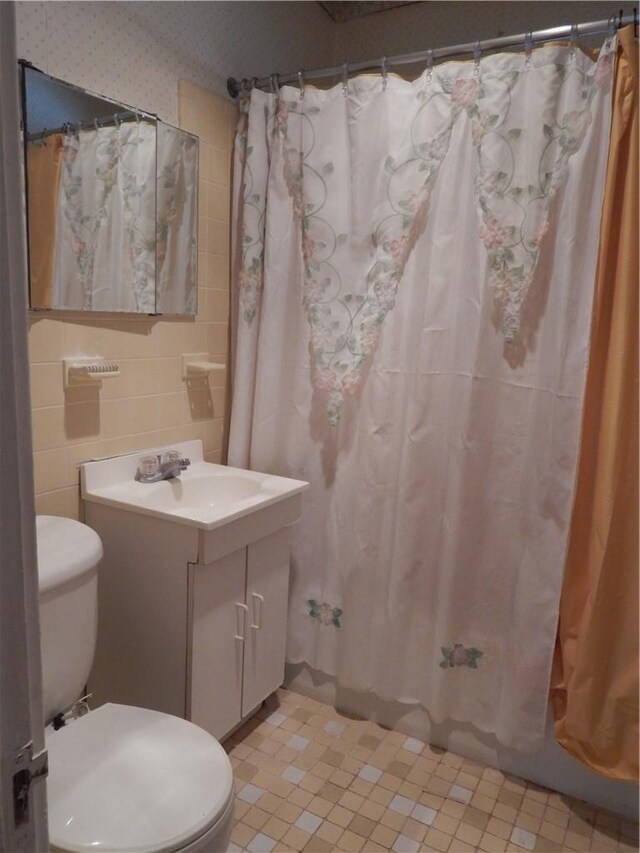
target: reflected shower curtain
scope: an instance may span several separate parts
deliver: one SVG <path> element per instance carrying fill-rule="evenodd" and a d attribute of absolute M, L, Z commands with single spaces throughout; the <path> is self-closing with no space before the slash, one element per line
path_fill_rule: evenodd
<path fill-rule="evenodd" d="M 55 257 L 52 290 L 52 308 L 130 311 L 155 313 L 155 268 L 156 134 L 155 125 L 141 121 L 66 134 L 64 138 L 62 170 L 57 209 Z"/>
<path fill-rule="evenodd" d="M 64 138 L 62 134 L 51 134 L 44 145 L 37 142 L 30 142 L 27 148 L 28 188 L 29 196 L 28 213 L 29 235 L 29 281 L 31 305 L 36 308 L 52 308 L 52 281 L 56 236 L 55 232 L 62 162 Z"/>
<path fill-rule="evenodd" d="M 615 40 L 609 40 L 596 63 L 574 47 L 546 46 L 528 55 L 506 54 L 444 64 L 411 82 L 365 75 L 328 91 L 285 87 L 276 95 L 255 91 L 244 104 L 236 142 L 234 263 L 235 367 L 229 463 L 309 480 L 301 519 L 294 529 L 287 657 L 331 674 L 345 687 L 425 707 L 436 723 L 449 719 L 472 723 L 510 747 L 533 750 L 543 737 L 562 571 L 574 488 L 610 116 L 610 77 Z"/>

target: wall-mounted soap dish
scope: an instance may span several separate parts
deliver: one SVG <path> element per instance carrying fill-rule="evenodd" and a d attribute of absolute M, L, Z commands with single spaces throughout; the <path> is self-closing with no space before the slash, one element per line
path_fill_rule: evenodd
<path fill-rule="evenodd" d="M 225 371 L 226 365 L 221 363 L 211 362 L 207 353 L 192 353 L 190 354 L 183 354 L 182 359 L 182 379 L 187 380 L 197 378 L 206 378 L 210 374 L 219 371 Z"/>
<path fill-rule="evenodd" d="M 115 363 L 106 361 L 101 357 L 74 357 L 63 360 L 63 381 L 65 390 L 70 387 L 93 385 L 100 385 L 103 379 L 116 377 L 120 375 L 119 366 Z"/>

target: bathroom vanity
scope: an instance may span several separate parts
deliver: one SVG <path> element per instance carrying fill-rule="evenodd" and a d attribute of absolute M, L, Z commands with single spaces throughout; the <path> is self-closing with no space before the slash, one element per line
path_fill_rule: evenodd
<path fill-rule="evenodd" d="M 82 491 L 86 523 L 100 535 L 105 549 L 98 576 L 98 635 L 95 661 L 88 685 L 96 706 L 108 701 L 140 706 L 181 716 L 196 723 L 219 739 L 228 735 L 283 682 L 284 672 L 290 551 L 290 527 L 300 515 L 302 495 L 307 483 L 203 462 L 201 441 L 192 441 L 176 447 L 193 464 L 178 478 L 150 484 L 135 481 L 139 453 L 85 464 L 82 469 Z"/>

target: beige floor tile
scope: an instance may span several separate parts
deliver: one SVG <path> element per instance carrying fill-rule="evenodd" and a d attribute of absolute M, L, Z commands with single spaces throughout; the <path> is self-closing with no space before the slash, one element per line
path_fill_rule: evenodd
<path fill-rule="evenodd" d="M 293 825 L 304 809 L 289 802 L 285 802 L 280 807 L 276 813 L 276 816 L 288 823 Z"/>
<path fill-rule="evenodd" d="M 339 805 L 354 812 L 358 812 L 364 802 L 364 798 L 350 791 L 345 791 L 338 802 Z"/>
<path fill-rule="evenodd" d="M 447 781 L 438 777 L 432 776 L 424 787 L 427 792 L 435 794 L 442 797 L 447 797 L 451 784 Z"/>
<path fill-rule="evenodd" d="M 273 815 L 264 825 L 261 831 L 266 835 L 278 841 L 283 837 L 290 828 L 291 825 Z"/>
<path fill-rule="evenodd" d="M 283 803 L 282 799 L 269 792 L 264 793 L 256 803 L 259 808 L 270 814 L 275 814 L 279 808 Z"/>
<path fill-rule="evenodd" d="M 376 822 L 360 814 L 356 814 L 350 823 L 348 829 L 356 834 L 365 838 L 368 838 L 376 827 Z"/>
<path fill-rule="evenodd" d="M 327 817 L 327 816 L 334 806 L 335 804 L 321 797 L 317 796 L 307 805 L 307 810 L 323 818 Z"/>
<path fill-rule="evenodd" d="M 331 810 L 327 818 L 332 822 L 344 828 L 348 825 L 353 817 L 353 812 L 341 806 L 337 805 Z"/>
<path fill-rule="evenodd" d="M 380 820 L 381 824 L 399 832 L 407 818 L 407 816 L 391 810 L 387 809 Z"/>
<path fill-rule="evenodd" d="M 231 841 L 242 847 L 246 846 L 256 834 L 256 830 L 252 827 L 248 826 L 241 822 L 237 822 L 233 828 L 231 835 Z"/>
<path fill-rule="evenodd" d="M 336 843 L 344 831 L 343 827 L 337 825 L 328 821 L 323 821 L 323 822 L 318 829 L 315 834 L 316 835 L 332 844 Z"/>
<path fill-rule="evenodd" d="M 437 767 L 435 772 L 435 776 L 444 780 L 452 783 L 456 779 L 458 772 L 455 768 L 445 765 L 441 765 Z"/>
<path fill-rule="evenodd" d="M 461 821 L 455 834 L 456 839 L 459 839 L 471 845 L 476 845 L 480 842 L 483 832 L 483 830 Z"/>
<path fill-rule="evenodd" d="M 373 800 L 373 801 L 382 805 L 386 806 L 390 803 L 393 798 L 393 792 L 380 788 L 376 786 L 369 795 L 369 799 Z"/>
<path fill-rule="evenodd" d="M 317 794 L 325 783 L 322 779 L 309 773 L 303 778 L 299 784 L 300 788 L 313 794 Z"/>
<path fill-rule="evenodd" d="M 296 827 L 291 827 L 283 837 L 281 841 L 295 851 L 302 851 L 310 839 L 310 834 Z"/>
<path fill-rule="evenodd" d="M 368 797 L 374 787 L 373 783 L 357 777 L 350 783 L 349 790 L 364 797 Z"/>
<path fill-rule="evenodd" d="M 342 788 L 348 788 L 354 779 L 354 774 L 348 773 L 341 769 L 335 769 L 329 778 L 329 782 L 330 782 Z"/>
<path fill-rule="evenodd" d="M 419 786 L 407 781 L 403 781 L 397 791 L 398 794 L 407 798 L 417 801 L 422 793 L 422 788 Z"/>
<path fill-rule="evenodd" d="M 318 792 L 319 796 L 333 803 L 337 803 L 344 793 L 344 790 L 338 786 L 330 782 L 325 782 Z"/>
<path fill-rule="evenodd" d="M 418 842 L 422 842 L 427 832 L 428 827 L 418 821 L 408 817 L 402 827 L 402 835 L 406 836 Z"/>
<path fill-rule="evenodd" d="M 257 830 L 261 830 L 264 825 L 270 817 L 269 813 L 259 808 L 254 806 L 247 812 L 243 818 L 243 823 Z"/>
<path fill-rule="evenodd" d="M 498 802 L 494 807 L 493 812 L 493 816 L 509 823 L 514 824 L 518 815 L 518 811 L 512 807 Z"/>
<path fill-rule="evenodd" d="M 461 820 L 458 820 L 440 812 L 435 819 L 432 825 L 435 828 L 450 835 L 454 835 Z"/>
<path fill-rule="evenodd" d="M 357 853 L 362 850 L 366 843 L 366 839 L 349 830 L 346 830 L 338 841 L 338 849 L 347 853 Z"/>
<path fill-rule="evenodd" d="M 484 832 L 480 841 L 479 849 L 488 853 L 503 853 L 507 847 L 507 841 L 487 832 Z"/>
<path fill-rule="evenodd" d="M 520 812 L 515 821 L 515 825 L 532 833 L 537 834 L 542 824 L 542 819 L 538 817 L 534 817 L 530 815 Z"/>
<path fill-rule="evenodd" d="M 431 826 L 426 835 L 424 841 L 426 846 L 435 850 L 443 852 L 449 850 L 453 840 L 452 836 L 432 827 Z"/>
<path fill-rule="evenodd" d="M 548 840 L 560 843 L 563 841 L 565 833 L 565 829 L 554 824 L 543 822 L 538 832 L 539 836 Z"/>
<path fill-rule="evenodd" d="M 334 849 L 332 844 L 314 835 L 309 840 L 305 847 L 302 849 L 307 853 L 330 853 Z M 278 853 L 277 848 L 275 853 Z"/>
<path fill-rule="evenodd" d="M 461 820 L 466 810 L 466 806 L 461 803 L 449 800 L 445 800 L 441 808 L 442 813 L 446 814 L 459 820 Z"/>
<path fill-rule="evenodd" d="M 313 794 L 300 788 L 297 788 L 292 792 L 288 798 L 288 802 L 304 808 L 313 800 L 314 796 Z"/>
<path fill-rule="evenodd" d="M 320 761 L 315 764 L 311 770 L 312 773 L 320 778 L 327 780 L 332 773 L 333 773 L 335 768 Z"/>
<path fill-rule="evenodd" d="M 588 851 L 590 848 L 590 837 L 570 831 L 568 831 L 565 836 L 563 843 L 567 850 L 576 851 Z"/>
<path fill-rule="evenodd" d="M 477 848 L 475 846 L 459 840 L 455 838 L 450 848 L 451 853 L 476 853 Z"/>
<path fill-rule="evenodd" d="M 528 814 L 534 817 L 542 818 L 545 811 L 545 805 L 535 800 L 525 797 L 522 802 L 520 809 L 521 812 Z"/>
<path fill-rule="evenodd" d="M 308 851 L 314 853 L 373 851 L 390 850 L 401 835 L 429 851 L 460 853 L 479 850 L 485 853 L 521 853 L 525 850 L 511 839 L 514 826 L 532 835 L 514 839 L 535 842 L 535 853 L 605 853 L 617 850 L 629 853 L 637 850 L 637 825 L 582 802 L 428 745 L 419 753 L 404 748 L 408 737 L 364 720 L 355 720 L 309 698 L 281 689 L 260 712 L 225 743 L 239 790 L 248 783 L 265 790 L 255 805 L 237 799 L 232 841 L 244 849 L 259 831 L 277 841 L 275 851 Z M 430 826 L 387 807 L 397 794 L 437 812 Z M 313 835 L 293 825 L 305 809 L 323 820 Z M 469 806 L 448 797 L 452 783 L 473 793 Z M 384 772 L 375 784 L 357 775 L 365 762 Z M 310 741 L 302 753 L 285 745 L 293 733 Z M 290 765 L 306 773 L 296 784 L 287 781 L 281 776 Z M 277 709 L 285 718 L 279 727 L 263 720 Z M 341 723 L 328 731 L 324 730 L 328 721 Z"/>
<path fill-rule="evenodd" d="M 467 807 L 467 808 L 464 814 L 464 822 L 474 826 L 483 830 L 485 829 L 490 817 L 486 812 L 482 811 L 471 805 Z"/>
<path fill-rule="evenodd" d="M 471 800 L 471 805 L 479 810 L 490 814 L 493 810 L 496 804 L 496 799 L 476 792 Z"/>
<path fill-rule="evenodd" d="M 394 843 L 398 835 L 398 831 L 380 824 L 379 824 L 370 836 L 370 840 L 375 843 L 377 843 L 386 848 L 390 849 Z"/>
<path fill-rule="evenodd" d="M 359 810 L 360 814 L 374 821 L 378 822 L 384 813 L 386 807 L 367 798 Z"/>
<path fill-rule="evenodd" d="M 278 778 L 270 785 L 270 791 L 277 796 L 286 800 L 290 796 L 294 789 L 294 785 L 282 779 Z"/>

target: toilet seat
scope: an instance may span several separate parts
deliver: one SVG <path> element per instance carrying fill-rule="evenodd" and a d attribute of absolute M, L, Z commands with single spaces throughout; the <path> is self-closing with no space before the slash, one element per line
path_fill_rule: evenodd
<path fill-rule="evenodd" d="M 190 722 L 160 712 L 108 703 L 46 736 L 49 756 L 48 801 L 50 842 L 53 849 L 83 853 L 90 850 L 102 853 L 159 853 L 196 848 L 198 839 L 212 831 L 216 823 L 230 815 L 234 796 L 231 764 L 223 748 L 212 736 Z"/>

